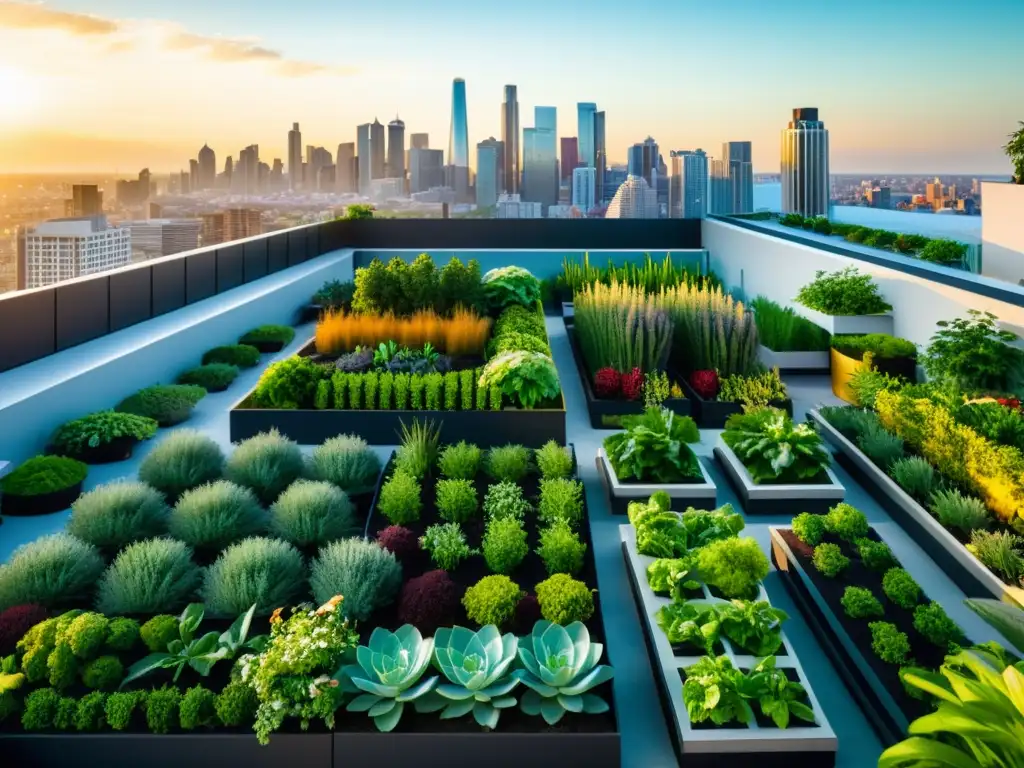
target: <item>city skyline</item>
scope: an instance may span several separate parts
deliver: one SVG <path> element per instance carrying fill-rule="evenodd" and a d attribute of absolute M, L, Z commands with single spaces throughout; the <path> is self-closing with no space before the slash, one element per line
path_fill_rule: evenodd
<path fill-rule="evenodd" d="M 1000 148 L 1018 118 L 1011 94 L 1018 53 L 1011 34 L 1024 22 L 1024 5 L 1006 0 L 986 0 L 969 7 L 911 0 L 896 7 L 869 0 L 849 8 L 822 8 L 804 0 L 780 0 L 768 8 L 743 0 L 686 9 L 688 27 L 718 24 L 724 14 L 744 21 L 730 40 L 737 50 L 722 52 L 719 36 L 691 36 L 681 48 L 671 33 L 674 25 L 649 24 L 650 16 L 675 9 L 666 3 L 649 1 L 617 21 L 597 42 L 613 49 L 645 45 L 651 52 L 634 67 L 599 67 L 580 77 L 572 48 L 549 30 L 567 29 L 583 3 L 573 0 L 555 7 L 525 0 L 519 9 L 524 17 L 542 14 L 548 21 L 518 58 L 495 54 L 491 11 L 451 27 L 449 0 L 423 7 L 401 0 L 389 4 L 388 12 L 402 21 L 385 54 L 380 50 L 380 10 L 350 3 L 298 0 L 284 7 L 255 7 L 243 15 L 193 0 L 60 0 L 32 3 L 0 2 L 0 170 L 10 173 L 127 171 L 148 166 L 156 173 L 181 169 L 205 142 L 222 157 L 257 143 L 264 158 L 287 158 L 286 133 L 293 122 L 302 123 L 305 143 L 330 147 L 356 140 L 356 125 L 400 116 L 411 132 L 430 133 L 438 146 L 449 133 L 452 79 L 466 78 L 469 146 L 501 133 L 499 116 L 505 84 L 515 84 L 522 115 L 549 104 L 564 116 L 559 137 L 575 135 L 577 103 L 594 102 L 605 112 L 609 162 L 623 163 L 627 148 L 650 134 L 661 146 L 714 151 L 726 140 L 752 141 L 755 173 L 779 169 L 778 131 L 793 107 L 813 103 L 829 118 L 833 172 L 957 173 L 1000 174 L 1009 172 Z M 939 43 L 953 51 L 967 40 L 971 55 L 940 69 L 921 70 Z M 804 57 L 793 57 L 793 40 L 804 40 Z M 688 70 L 700 76 L 677 81 L 675 73 Z M 421 42 L 436 27 L 428 53 Z M 588 14 L 601 11 L 600 3 L 587 3 Z M 811 56 L 815 66 L 794 66 Z M 697 66 L 714 59 L 713 69 Z"/>

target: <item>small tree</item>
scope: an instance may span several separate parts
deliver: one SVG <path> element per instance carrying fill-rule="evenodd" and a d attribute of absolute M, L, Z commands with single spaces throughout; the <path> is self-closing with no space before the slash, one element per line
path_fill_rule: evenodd
<path fill-rule="evenodd" d="M 352 204 L 347 207 L 343 219 L 348 220 L 358 220 L 373 219 L 375 210 L 374 206 L 367 204 Z"/>
<path fill-rule="evenodd" d="M 1015 172 L 1014 179 L 1014 183 L 1024 185 L 1024 121 L 1022 121 L 1018 130 L 1008 136 L 1010 140 L 1004 147 L 1004 151 L 1010 159 L 1014 167 Z"/>

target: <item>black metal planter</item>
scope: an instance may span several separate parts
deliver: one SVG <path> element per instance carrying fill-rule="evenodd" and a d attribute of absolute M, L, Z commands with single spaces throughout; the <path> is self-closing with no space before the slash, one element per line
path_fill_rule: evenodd
<path fill-rule="evenodd" d="M 82 481 L 73 486 L 46 494 L 28 495 L 19 495 L 5 492 L 0 498 L 0 513 L 11 516 L 29 516 L 49 514 L 65 510 L 78 498 L 82 490 Z"/>
<path fill-rule="evenodd" d="M 48 452 L 54 455 L 62 455 L 92 465 L 115 463 L 130 458 L 136 445 L 140 441 L 132 437 L 121 437 L 94 447 L 87 447 L 77 452 L 71 452 L 64 450 L 58 450 L 51 447 Z"/>
<path fill-rule="evenodd" d="M 741 403 L 727 402 L 720 402 L 716 400 L 706 400 L 700 397 L 683 377 L 678 377 L 688 400 L 693 403 L 692 409 L 694 418 L 700 427 L 704 429 L 723 429 L 728 418 L 734 414 L 741 413 L 743 409 Z M 793 408 L 791 398 L 780 401 L 771 401 L 770 406 L 783 410 L 792 417 Z"/>
<path fill-rule="evenodd" d="M 277 340 L 271 341 L 252 341 L 240 342 L 256 348 L 262 353 L 275 353 L 280 351 L 285 347 L 285 342 Z"/>

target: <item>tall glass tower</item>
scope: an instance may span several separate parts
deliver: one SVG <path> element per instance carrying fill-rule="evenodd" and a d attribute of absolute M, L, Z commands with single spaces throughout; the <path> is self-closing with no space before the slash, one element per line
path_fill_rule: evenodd
<path fill-rule="evenodd" d="M 557 148 L 557 112 L 555 107 L 537 106 L 535 110 L 534 127 L 525 129 L 523 133 L 523 200 L 527 202 L 540 202 L 546 208 L 557 203 L 559 182 L 558 177 Z"/>
<path fill-rule="evenodd" d="M 578 103 L 578 160 L 580 164 L 595 168 L 595 135 L 594 124 L 597 107 L 596 103 Z"/>
<path fill-rule="evenodd" d="M 456 202 L 469 202 L 469 151 L 466 88 L 464 78 L 455 78 L 453 83 L 451 123 L 448 157 L 448 184 L 455 192 Z"/>
<path fill-rule="evenodd" d="M 517 96 L 517 86 L 507 84 L 504 88 L 504 99 L 501 112 L 501 141 L 503 145 L 503 152 L 502 163 L 503 191 L 508 194 L 517 194 L 520 190 L 520 141 L 519 108 Z"/>
<path fill-rule="evenodd" d="M 793 110 L 793 118 L 788 127 L 782 131 L 781 148 L 782 213 L 796 212 L 808 217 L 828 216 L 830 199 L 829 150 L 829 134 L 819 117 L 817 108 L 798 108 Z"/>

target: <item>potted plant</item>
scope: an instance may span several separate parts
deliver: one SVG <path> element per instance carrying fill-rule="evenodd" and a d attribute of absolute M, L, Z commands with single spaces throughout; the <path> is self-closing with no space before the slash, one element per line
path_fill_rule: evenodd
<path fill-rule="evenodd" d="M 805 511 L 823 511 L 844 498 L 845 490 L 830 468 L 831 456 L 818 433 L 807 423 L 796 424 L 788 414 L 775 408 L 762 408 L 731 416 L 714 450 L 715 456 L 719 459 L 742 499 L 747 514 L 769 514 L 791 509 L 795 502 Z"/>
<path fill-rule="evenodd" d="M 294 339 L 295 333 L 293 327 L 281 325 L 265 325 L 250 330 L 239 339 L 238 344 L 254 346 L 262 353 L 273 353 L 279 351 Z"/>
<path fill-rule="evenodd" d="M 717 492 L 716 486 L 688 444 L 699 442 L 699 432 L 693 420 L 687 416 L 681 416 L 668 409 L 651 407 L 641 415 L 623 417 L 624 432 L 608 436 L 598 451 L 598 467 L 610 496 L 612 512 L 625 515 L 630 501 L 648 497 L 658 491 L 664 491 L 671 498 L 683 501 L 686 506 L 709 509 L 715 507 Z"/>
<path fill-rule="evenodd" d="M 903 379 L 912 383 L 916 381 L 917 349 L 913 342 L 886 334 L 874 333 L 863 335 L 834 335 L 831 342 L 831 368 L 832 390 L 835 395 L 848 402 L 857 402 L 849 388 L 849 383 L 854 374 L 865 364 L 883 374 Z"/>
<path fill-rule="evenodd" d="M 135 445 L 142 440 L 148 439 L 155 434 L 158 424 L 154 419 L 133 414 L 110 411 L 102 411 L 66 423 L 59 428 L 52 439 L 50 453 L 71 457 L 89 464 L 111 463 L 129 458 Z"/>
<path fill-rule="evenodd" d="M 1014 167 L 1013 183 L 1020 185 L 1024 185 L 1024 121 L 1019 123 L 1019 129 L 1008 136 L 1009 141 L 1004 147 L 1004 151 L 1010 159 Z"/>
<path fill-rule="evenodd" d="M 0 509 L 4 514 L 14 516 L 47 514 L 67 509 L 81 493 L 82 485 L 88 471 L 87 465 L 80 461 L 59 456 L 38 456 L 28 460 L 0 480 Z"/>
<path fill-rule="evenodd" d="M 701 427 L 707 429 L 722 429 L 730 416 L 740 413 L 746 408 L 772 406 L 792 414 L 792 402 L 776 368 L 766 371 L 747 375 L 737 374 L 721 377 L 716 370 L 700 370 L 692 372 L 686 387 L 693 399 L 696 418 Z"/>
<path fill-rule="evenodd" d="M 795 309 L 808 319 L 833 334 L 854 334 L 891 333 L 893 328 L 892 307 L 881 294 L 878 286 L 870 275 L 859 272 L 855 266 L 831 273 L 820 270 L 815 273 L 815 279 L 800 290 L 796 298 Z"/>
<path fill-rule="evenodd" d="M 759 339 L 759 361 L 768 368 L 777 368 L 783 371 L 823 371 L 829 369 L 829 333 L 788 307 L 784 307 L 760 295 L 749 304 L 756 320 Z"/>

